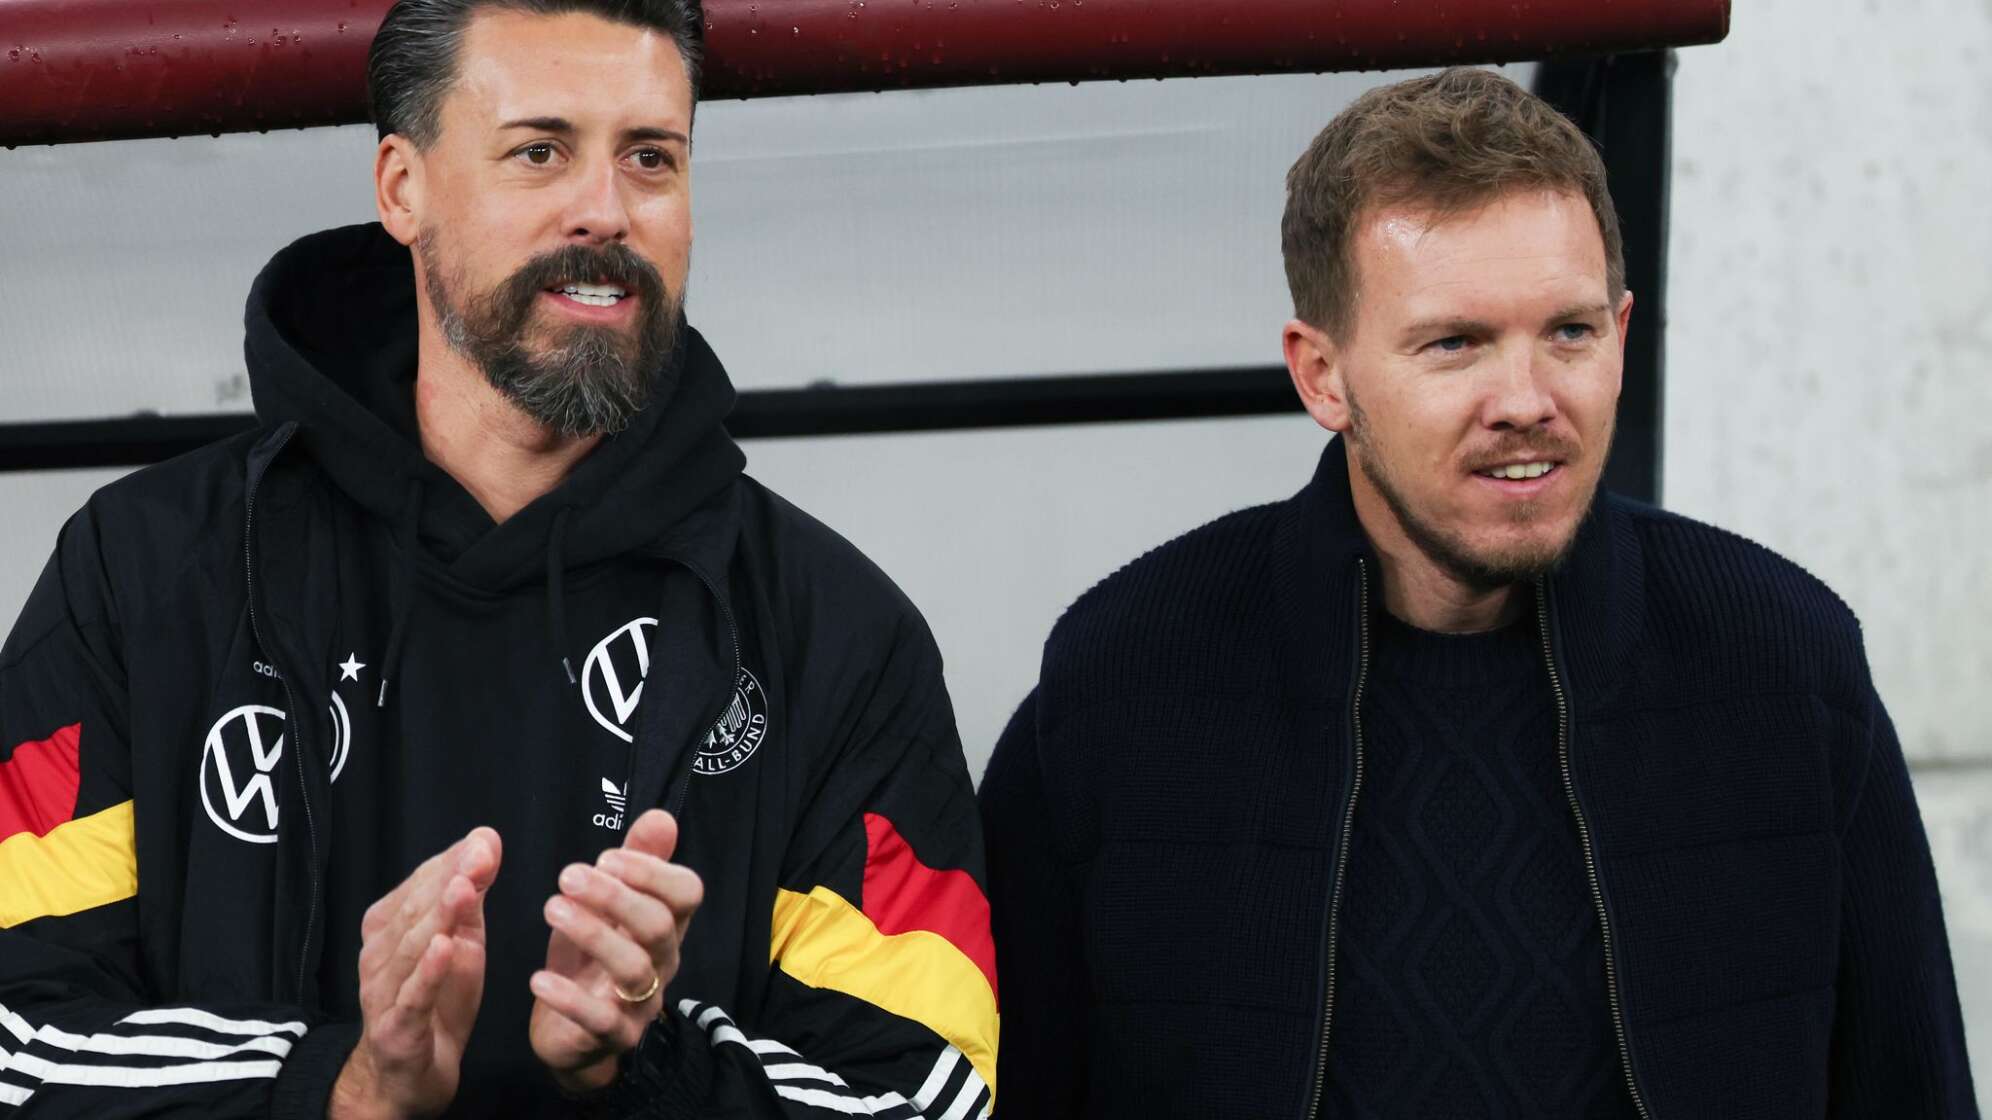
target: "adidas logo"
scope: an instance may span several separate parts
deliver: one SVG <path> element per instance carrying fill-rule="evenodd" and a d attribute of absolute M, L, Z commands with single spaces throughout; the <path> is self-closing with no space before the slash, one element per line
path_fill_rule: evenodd
<path fill-rule="evenodd" d="M 602 778 L 600 784 L 602 794 L 611 811 L 607 813 L 596 813 L 592 819 L 595 825 L 619 831 L 623 828 L 623 820 L 626 803 L 626 791 L 624 787 L 619 787 L 607 778 Z"/>

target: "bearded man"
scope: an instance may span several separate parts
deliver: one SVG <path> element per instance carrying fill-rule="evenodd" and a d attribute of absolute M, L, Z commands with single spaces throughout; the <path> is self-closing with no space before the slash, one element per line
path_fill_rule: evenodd
<path fill-rule="evenodd" d="M 682 315 L 691 240 L 692 129 L 703 21 L 695 0 L 404 0 L 386 16 L 369 61 L 378 224 L 314 234 L 276 255 L 250 293 L 246 350 L 260 428 L 107 487 L 70 521 L 0 660 L 0 1112 L 75 1116 L 982 1115 L 993 1098 L 997 1008 L 978 822 L 934 641 L 915 608 L 851 545 L 742 474 L 744 458 L 722 426 L 735 397 L 725 370 Z"/>
<path fill-rule="evenodd" d="M 1328 126 L 1291 171 L 1282 243 L 1297 316 L 1283 328 L 1286 363 L 1308 413 L 1336 437 L 1296 497 L 1222 518 L 1140 558 L 1081 598 L 1047 640 L 1039 684 L 1003 736 L 981 787 L 1006 1016 L 1006 1109 L 1031 1115 L 1235 1117 L 1955 1117 L 1976 1115 L 1939 898 L 1901 749 L 1870 679 L 1854 617 L 1826 586 L 1757 544 L 1597 491 L 1609 451 L 1632 301 L 1604 168 L 1586 138 L 1547 104 L 1494 73 L 1459 69 L 1369 91 Z"/>

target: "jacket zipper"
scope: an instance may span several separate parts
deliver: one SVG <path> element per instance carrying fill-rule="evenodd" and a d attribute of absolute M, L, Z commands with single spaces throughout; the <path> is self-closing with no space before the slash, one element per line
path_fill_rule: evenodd
<path fill-rule="evenodd" d="M 302 715 L 287 671 L 281 675 L 287 706 L 287 733 L 292 737 L 292 750 L 299 797 L 305 816 L 309 841 L 310 887 L 306 925 L 300 950 L 297 977 L 297 994 L 301 1000 L 306 990 L 305 982 L 319 901 L 318 844 L 314 815 L 307 786 L 305 728 L 308 718 Z M 244 550 L 248 613 L 252 634 L 263 656 L 274 663 L 276 659 L 262 632 L 256 607 L 256 584 L 254 560 L 254 516 L 256 499 L 261 480 L 261 476 L 245 496 L 245 533 Z M 272 462 L 286 447 L 295 428 L 282 432 L 270 454 Z"/>
<path fill-rule="evenodd" d="M 689 571 L 702 583 L 718 606 L 727 624 L 733 650 L 733 667 L 725 682 L 725 689 L 719 706 L 710 719 L 694 725 L 699 728 L 711 728 L 725 713 L 733 692 L 738 686 L 742 658 L 738 625 L 727 601 L 718 591 L 716 585 L 700 567 L 680 558 L 679 563 Z M 689 765 L 678 781 L 677 788 L 671 795 L 669 810 L 674 819 L 680 818 L 690 787 L 692 770 Z M 690 748 L 696 754 L 698 747 L 696 739 Z"/>
<path fill-rule="evenodd" d="M 1319 1114 L 1325 1090 L 1336 988 L 1339 914 L 1350 853 L 1356 807 L 1365 773 L 1360 705 L 1367 681 L 1370 659 L 1369 595 L 1366 562 L 1359 559 L 1357 605 L 1357 666 L 1350 693 L 1349 714 L 1353 760 L 1350 787 L 1343 810 L 1339 846 L 1324 935 L 1325 979 L 1316 1075 L 1307 1113 L 1308 1120 L 1314 1120 Z"/>
<path fill-rule="evenodd" d="M 1537 613 L 1543 654 L 1552 686 L 1557 716 L 1557 743 L 1562 782 L 1578 831 L 1589 888 L 1600 925 L 1608 1002 L 1625 1083 L 1640 1120 L 1652 1120 L 1652 1114 L 1641 1095 L 1632 1066 L 1630 1049 L 1621 1003 L 1610 920 L 1598 872 L 1592 836 L 1579 797 L 1572 768 L 1569 704 L 1552 639 L 1549 594 L 1545 580 L 1536 580 Z"/>

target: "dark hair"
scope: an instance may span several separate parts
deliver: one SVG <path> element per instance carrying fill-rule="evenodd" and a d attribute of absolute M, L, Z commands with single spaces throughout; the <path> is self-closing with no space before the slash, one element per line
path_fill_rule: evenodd
<path fill-rule="evenodd" d="M 581 13 L 669 35 L 682 54 L 695 103 L 699 92 L 705 27 L 701 0 L 398 0 L 384 18 L 369 48 L 367 71 L 369 111 L 381 138 L 397 132 L 425 149 L 439 134 L 442 98 L 457 78 L 457 56 L 471 17 L 481 10 L 507 10 L 539 15 Z"/>
<path fill-rule="evenodd" d="M 1601 157 L 1588 138 L 1554 107 L 1502 76 L 1478 68 L 1454 69 L 1369 90 L 1332 120 L 1289 171 L 1281 246 L 1296 316 L 1339 337 L 1352 325 L 1357 292 L 1353 243 L 1358 224 L 1374 207 L 1425 205 L 1443 216 L 1464 213 L 1516 189 L 1566 190 L 1586 199 L 1598 222 L 1606 254 L 1608 294 L 1615 302 L 1626 290 L 1622 237 Z"/>

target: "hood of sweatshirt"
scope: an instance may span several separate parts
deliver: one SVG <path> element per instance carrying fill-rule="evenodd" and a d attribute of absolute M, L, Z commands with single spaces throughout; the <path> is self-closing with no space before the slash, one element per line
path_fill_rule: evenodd
<path fill-rule="evenodd" d="M 256 412 L 264 423 L 297 422 L 297 443 L 347 496 L 414 544 L 409 556 L 442 566 L 452 579 L 485 592 L 507 592 L 596 561 L 658 549 L 700 506 L 731 484 L 744 468 L 744 456 L 722 426 L 736 399 L 729 377 L 701 336 L 680 321 L 681 339 L 650 403 L 623 432 L 607 437 L 556 487 L 499 525 L 461 485 L 422 454 L 414 410 L 417 340 L 415 273 L 410 253 L 375 222 L 307 235 L 276 254 L 252 286 L 245 314 L 245 354 Z"/>

